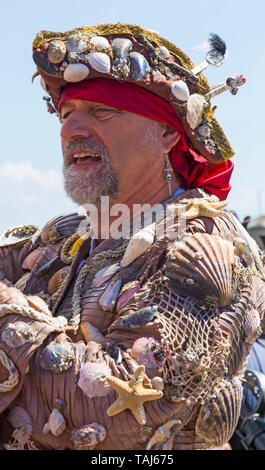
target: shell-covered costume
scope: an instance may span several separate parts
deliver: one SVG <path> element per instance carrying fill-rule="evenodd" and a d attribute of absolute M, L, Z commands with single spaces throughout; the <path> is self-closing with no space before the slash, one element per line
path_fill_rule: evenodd
<path fill-rule="evenodd" d="M 222 445 L 230 439 L 238 421 L 242 394 L 242 381 L 251 346 L 260 332 L 260 325 L 265 306 L 264 269 L 260 250 L 233 214 L 222 209 L 217 198 L 198 189 L 187 191 L 163 203 L 165 213 L 160 225 L 175 211 L 172 226 L 176 236 L 157 236 L 155 221 L 146 228 L 148 235 L 140 231 L 137 238 L 104 240 L 89 255 L 91 240 L 84 237 L 77 246 L 79 216 L 75 215 L 55 219 L 23 245 L 0 248 L 0 270 L 5 274 L 8 285 L 15 285 L 25 273 L 21 266 L 25 257 L 37 247 L 42 247 L 43 251 L 21 287 L 22 292 L 31 302 L 28 307 L 11 304 L 0 305 L 0 427 L 1 445 L 5 448 L 76 449 L 206 449 Z M 180 234 L 178 208 L 186 215 L 186 230 Z M 39 295 L 48 302 L 46 310 L 33 300 Z"/>

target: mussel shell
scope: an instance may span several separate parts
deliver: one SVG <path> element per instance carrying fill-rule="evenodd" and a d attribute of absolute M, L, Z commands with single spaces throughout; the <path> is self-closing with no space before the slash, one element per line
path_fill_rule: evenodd
<path fill-rule="evenodd" d="M 132 50 L 132 42 L 127 38 L 116 38 L 112 41 L 111 45 L 113 52 L 114 59 L 119 62 L 126 62 L 128 57 L 129 52 Z"/>
<path fill-rule="evenodd" d="M 69 345 L 62 345 L 58 343 L 52 343 L 47 346 L 44 350 L 42 354 L 40 363 L 41 367 L 52 372 L 56 373 L 60 373 L 64 371 L 69 369 L 74 364 L 75 356 L 72 347 Z"/>
<path fill-rule="evenodd" d="M 107 280 L 111 279 L 118 271 L 120 267 L 119 263 L 115 263 L 104 267 L 97 272 L 92 282 L 94 287 L 99 287 L 104 284 Z"/>
<path fill-rule="evenodd" d="M 113 311 L 115 307 L 118 297 L 118 295 L 121 289 L 122 285 L 122 280 L 120 279 L 115 279 L 110 282 L 110 283 L 102 295 L 99 300 L 99 304 L 105 312 L 106 311 Z"/>
<path fill-rule="evenodd" d="M 120 312 L 123 308 L 129 301 L 132 296 L 141 288 L 141 285 L 139 284 L 127 290 L 121 294 L 118 300 L 116 305 L 116 309 L 117 313 L 121 313 Z"/>
<path fill-rule="evenodd" d="M 62 72 L 59 70 L 52 64 L 43 56 L 36 51 L 34 51 L 33 54 L 33 59 L 38 68 L 48 75 L 62 78 Z"/>
<path fill-rule="evenodd" d="M 121 326 L 124 328 L 137 328 L 142 326 L 150 322 L 154 319 L 155 314 L 157 313 L 158 307 L 157 305 L 155 305 L 151 306 L 145 307 L 139 310 L 132 314 L 125 317 L 121 320 Z"/>
<path fill-rule="evenodd" d="M 138 52 L 132 52 L 129 54 L 130 66 L 130 78 L 137 81 L 144 80 L 150 71 L 150 66 L 148 62 L 144 56 Z"/>

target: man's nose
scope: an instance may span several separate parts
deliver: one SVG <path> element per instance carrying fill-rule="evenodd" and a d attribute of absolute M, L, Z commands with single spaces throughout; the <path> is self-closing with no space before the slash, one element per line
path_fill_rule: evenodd
<path fill-rule="evenodd" d="M 91 128 L 89 122 L 88 116 L 83 113 L 79 111 L 74 111 L 65 121 L 62 125 L 60 134 L 62 139 L 67 140 L 73 140 L 80 137 L 85 138 L 89 138 L 92 134 Z"/>

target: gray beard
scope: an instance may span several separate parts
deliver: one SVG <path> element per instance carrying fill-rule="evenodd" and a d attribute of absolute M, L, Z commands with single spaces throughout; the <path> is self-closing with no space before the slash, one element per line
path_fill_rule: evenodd
<path fill-rule="evenodd" d="M 94 204 L 98 209 L 100 206 L 102 196 L 109 196 L 110 201 L 115 201 L 119 195 L 119 189 L 118 178 L 115 172 L 109 164 L 109 158 L 107 150 L 99 143 L 90 139 L 79 139 L 78 141 L 66 144 L 63 150 L 64 160 L 63 172 L 64 178 L 64 184 L 65 190 L 69 197 L 79 205 Z M 101 156 L 101 162 L 96 169 L 86 170 L 71 167 L 69 156 L 70 152 L 80 149 L 99 153 Z"/>

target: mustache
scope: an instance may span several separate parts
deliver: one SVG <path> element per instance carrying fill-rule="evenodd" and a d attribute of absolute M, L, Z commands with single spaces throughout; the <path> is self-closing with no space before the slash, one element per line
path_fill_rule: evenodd
<path fill-rule="evenodd" d="M 95 153 L 99 154 L 104 164 L 105 163 L 109 163 L 109 155 L 107 150 L 105 146 L 101 142 L 94 138 L 83 138 L 77 139 L 73 141 L 66 141 L 64 144 L 62 152 L 63 152 L 64 163 L 66 166 L 70 166 L 72 162 L 72 154 L 78 151 Z"/>

